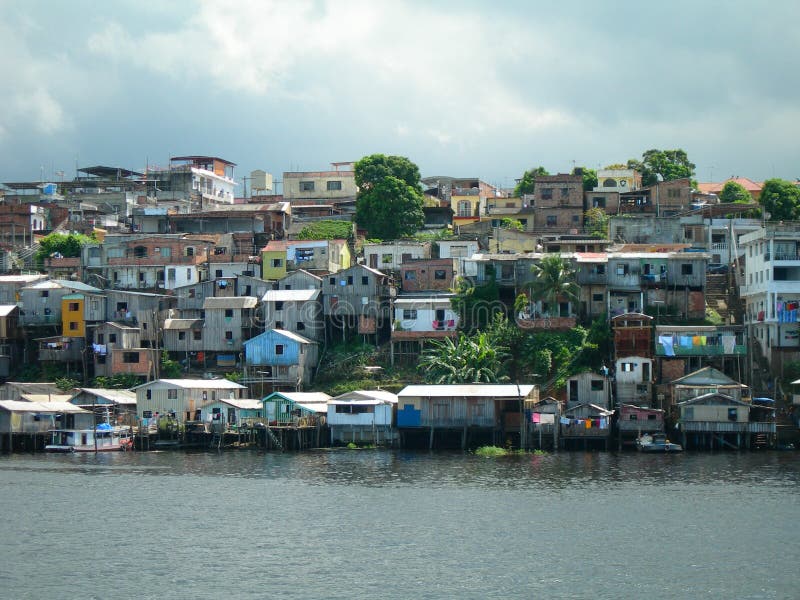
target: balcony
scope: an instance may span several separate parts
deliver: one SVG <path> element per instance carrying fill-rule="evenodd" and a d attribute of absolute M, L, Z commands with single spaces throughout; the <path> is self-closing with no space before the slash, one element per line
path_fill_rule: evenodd
<path fill-rule="evenodd" d="M 694 346 L 682 346 L 676 343 L 673 347 L 675 357 L 686 356 L 745 356 L 747 353 L 747 345 L 738 343 L 733 348 L 732 352 L 726 352 L 722 344 L 710 344 Z M 656 341 L 655 348 L 655 355 L 662 357 L 667 356 L 664 346 Z"/>

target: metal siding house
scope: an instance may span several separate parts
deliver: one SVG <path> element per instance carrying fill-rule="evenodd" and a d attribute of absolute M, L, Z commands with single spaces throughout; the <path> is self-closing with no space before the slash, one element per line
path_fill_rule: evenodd
<path fill-rule="evenodd" d="M 221 352 L 238 354 L 242 349 L 244 339 L 249 337 L 255 326 L 256 308 L 258 301 L 257 297 L 241 296 L 226 298 L 206 298 L 203 304 L 203 309 L 205 313 L 203 351 L 208 352 Z"/>
<path fill-rule="evenodd" d="M 277 289 L 284 290 L 293 290 L 322 289 L 322 278 L 303 269 L 298 269 L 288 274 L 277 282 Z"/>
<path fill-rule="evenodd" d="M 381 390 L 359 390 L 349 392 L 333 398 L 328 401 L 327 423 L 331 431 L 332 443 L 367 442 L 379 444 L 392 443 L 397 439 L 397 430 L 393 427 L 395 410 L 398 400 L 397 395 Z"/>
<path fill-rule="evenodd" d="M 255 399 L 223 398 L 207 405 L 204 410 L 206 416 L 210 415 L 212 420 L 220 421 L 225 429 L 229 429 L 233 426 L 237 426 L 246 423 L 254 423 L 262 419 L 263 411 L 263 405 L 261 401 Z M 218 414 L 219 418 L 214 416 Z"/>
<path fill-rule="evenodd" d="M 582 404 L 591 404 L 599 406 L 605 409 L 609 409 L 610 399 L 610 383 L 607 377 L 588 371 L 567 378 L 567 410 Z"/>
<path fill-rule="evenodd" d="M 46 280 L 21 288 L 19 294 L 22 308 L 21 323 L 26 326 L 60 326 L 62 321 L 62 300 L 64 296 L 76 293 L 81 293 L 104 303 L 103 290 L 78 282 L 59 280 Z M 105 306 L 95 308 L 90 301 L 87 309 L 92 312 L 82 316 L 85 320 L 105 320 Z M 102 316 L 96 319 L 86 319 L 100 314 L 102 308 Z"/>
<path fill-rule="evenodd" d="M 739 400 L 722 393 L 712 392 L 677 403 L 680 415 L 678 426 L 684 447 L 703 448 L 725 448 L 740 449 L 745 446 L 749 448 L 760 443 L 757 436 L 763 436 L 763 445 L 772 445 L 777 430 L 776 426 L 774 406 L 766 407 Z"/>
<path fill-rule="evenodd" d="M 244 345 L 245 354 L 244 381 L 252 385 L 270 385 L 275 392 L 277 388 L 292 388 L 286 391 L 301 391 L 304 386 L 310 384 L 317 366 L 318 356 L 318 343 L 286 330 L 272 329 L 246 341 Z"/>
<path fill-rule="evenodd" d="M 367 335 L 371 334 L 378 335 L 381 330 L 388 330 L 390 317 L 389 310 L 390 287 L 389 278 L 386 274 L 362 265 L 358 265 L 323 277 L 323 310 L 327 321 L 335 329 L 341 329 L 343 337 L 347 329 L 356 329 L 359 334 Z"/>
<path fill-rule="evenodd" d="M 299 418 L 307 418 L 311 424 L 324 422 L 318 417 L 327 417 L 328 401 L 332 397 L 322 392 L 274 392 L 263 398 L 264 418 L 268 420 L 268 425 L 291 425 L 296 423 Z"/>
<path fill-rule="evenodd" d="M 189 421 L 200 421 L 207 412 L 208 405 L 222 398 L 241 398 L 246 387 L 224 379 L 159 379 L 135 387 L 137 402 L 137 415 L 139 419 L 146 418 L 173 413 L 178 422 Z"/>
<path fill-rule="evenodd" d="M 318 341 L 324 339 L 324 324 L 320 299 L 321 291 L 317 289 L 293 289 L 289 290 L 268 290 L 262 298 L 264 326 L 268 329 L 283 329 Z"/>
<path fill-rule="evenodd" d="M 163 331 L 163 349 L 169 352 L 182 353 L 188 354 L 192 352 L 202 352 L 204 348 L 203 335 L 203 327 L 204 321 L 201 319 L 181 319 L 172 318 L 164 320 Z"/>

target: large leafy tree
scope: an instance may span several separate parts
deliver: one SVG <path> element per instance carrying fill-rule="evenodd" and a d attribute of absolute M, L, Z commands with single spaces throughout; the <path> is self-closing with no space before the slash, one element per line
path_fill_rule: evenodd
<path fill-rule="evenodd" d="M 478 329 L 484 328 L 494 319 L 494 315 L 504 310 L 504 306 L 499 297 L 499 289 L 497 284 L 493 279 L 480 286 L 473 286 L 467 279 L 458 278 L 453 289 L 454 295 L 451 299 L 451 305 L 459 316 L 459 328 L 468 333 L 473 332 Z"/>
<path fill-rule="evenodd" d="M 720 201 L 726 203 L 749 203 L 753 201 L 753 199 L 749 192 L 740 183 L 733 181 L 726 182 L 721 191 L 719 197 Z"/>
<path fill-rule="evenodd" d="M 446 338 L 440 341 L 434 341 L 421 357 L 418 367 L 424 374 L 427 382 L 437 384 L 492 383 L 497 383 L 508 379 L 503 373 L 503 364 L 507 357 L 507 349 L 492 343 L 487 333 L 479 333 L 473 336 L 459 335 L 458 339 Z"/>
<path fill-rule="evenodd" d="M 573 170 L 573 175 L 581 173 L 583 178 L 583 191 L 592 191 L 598 184 L 597 170 L 581 167 L 575 167 Z"/>
<path fill-rule="evenodd" d="M 80 257 L 82 246 L 92 241 L 91 237 L 82 234 L 54 232 L 42 238 L 39 242 L 39 248 L 36 253 L 36 259 L 40 264 L 46 258 L 58 254 L 62 257 L 69 258 Z"/>
<path fill-rule="evenodd" d="M 642 186 L 650 186 L 656 184 L 659 180 L 668 181 L 683 178 L 691 178 L 695 170 L 695 164 L 689 161 L 687 153 L 681 149 L 668 150 L 650 149 L 643 153 L 642 160 L 630 159 L 626 167 L 635 169 L 642 174 Z"/>
<path fill-rule="evenodd" d="M 603 238 L 607 238 L 609 231 L 609 216 L 601 208 L 595 207 L 587 210 L 584 214 L 585 229 L 592 237 Z"/>
<path fill-rule="evenodd" d="M 423 198 L 420 188 L 420 178 L 418 166 L 404 157 L 375 154 L 363 158 L 355 163 L 355 180 L 359 189 L 356 204 L 356 222 L 369 232 L 370 237 L 380 239 L 393 239 L 412 235 L 424 225 Z"/>
<path fill-rule="evenodd" d="M 532 300 L 541 300 L 553 308 L 561 297 L 574 302 L 579 296 L 580 290 L 575 280 L 575 270 L 558 254 L 549 254 L 530 267 L 533 277 L 533 283 L 531 287 Z"/>
<path fill-rule="evenodd" d="M 515 187 L 514 192 L 514 196 L 518 197 L 527 194 L 534 194 L 535 182 L 536 177 L 549 175 L 549 173 L 542 165 L 525 171 Z"/>
<path fill-rule="evenodd" d="M 771 179 L 764 182 L 760 196 L 759 201 L 763 208 L 769 215 L 769 220 L 774 221 L 791 221 L 800 220 L 800 189 L 792 182 L 779 179 Z"/>

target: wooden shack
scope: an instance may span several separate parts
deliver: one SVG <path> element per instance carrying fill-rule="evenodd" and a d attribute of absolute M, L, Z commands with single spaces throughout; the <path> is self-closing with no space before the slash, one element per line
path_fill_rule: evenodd
<path fill-rule="evenodd" d="M 624 313 L 611 318 L 611 326 L 614 338 L 615 360 L 629 356 L 638 356 L 652 359 L 653 353 L 653 317 L 640 313 Z"/>
<path fill-rule="evenodd" d="M 611 430 L 611 418 L 615 412 L 602 407 L 588 403 L 584 403 L 566 410 L 560 420 L 560 432 L 559 436 L 562 449 L 599 449 L 608 450 Z"/>
<path fill-rule="evenodd" d="M 327 423 L 330 429 L 332 443 L 368 443 L 393 445 L 397 439 L 397 431 L 394 425 L 394 415 L 398 399 L 397 395 L 383 390 L 356 390 L 331 398 L 328 402 Z"/>
<path fill-rule="evenodd" d="M 61 401 L 43 402 L 31 402 L 15 400 L 2 400 L 0 404 L 0 451 L 9 452 L 16 450 L 43 450 L 50 437 L 48 432 L 53 429 L 85 429 L 94 427 L 95 418 L 93 413 L 68 402 Z"/>

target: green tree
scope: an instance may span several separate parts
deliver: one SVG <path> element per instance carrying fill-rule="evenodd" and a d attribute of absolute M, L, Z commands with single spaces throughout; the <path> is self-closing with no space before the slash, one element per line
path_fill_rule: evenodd
<path fill-rule="evenodd" d="M 659 180 L 668 181 L 683 178 L 691 178 L 695 170 L 695 164 L 689 161 L 687 153 L 683 149 L 665 150 L 651 149 L 643 153 L 642 160 L 630 159 L 626 168 L 634 168 L 642 174 L 642 186 L 648 186 L 655 185 Z"/>
<path fill-rule="evenodd" d="M 597 170 L 595 170 L 584 167 L 575 167 L 573 170 L 573 175 L 581 173 L 583 178 L 583 191 L 592 191 L 598 184 Z"/>
<path fill-rule="evenodd" d="M 542 165 L 525 171 L 515 187 L 514 192 L 514 196 L 518 197 L 527 194 L 534 194 L 535 182 L 536 177 L 545 176 L 549 175 L 549 173 Z"/>
<path fill-rule="evenodd" d="M 359 189 L 356 204 L 356 222 L 368 231 L 371 237 L 382 239 L 394 239 L 413 235 L 424 223 L 423 199 L 419 184 L 420 177 L 418 167 L 405 157 L 389 156 L 376 154 L 362 158 L 355 165 L 355 179 Z"/>
<path fill-rule="evenodd" d="M 473 336 L 459 335 L 457 339 L 447 338 L 440 341 L 434 341 L 421 357 L 418 368 L 424 375 L 426 381 L 435 384 L 495 383 L 508 380 L 503 373 L 503 363 L 507 356 L 507 349 L 491 343 L 486 333 L 479 333 Z"/>
<path fill-rule="evenodd" d="M 161 361 L 160 378 L 180 378 L 183 374 L 181 366 L 179 362 L 170 359 L 168 352 L 164 350 L 161 356 Z"/>
<path fill-rule="evenodd" d="M 302 240 L 351 239 L 353 236 L 353 226 L 351 221 L 341 221 L 323 220 L 308 225 L 302 228 L 297 235 L 297 239 Z"/>
<path fill-rule="evenodd" d="M 503 217 L 500 222 L 500 227 L 506 229 L 510 229 L 520 231 L 524 229 L 521 221 L 508 217 Z"/>
<path fill-rule="evenodd" d="M 792 182 L 779 179 L 771 179 L 764 182 L 760 196 L 759 201 L 763 208 L 769 215 L 769 221 L 791 221 L 800 220 L 800 189 Z"/>
<path fill-rule="evenodd" d="M 625 164 L 619 163 L 615 163 L 607 165 L 603 168 L 606 170 L 624 170 L 629 168 L 629 166 Z"/>
<path fill-rule="evenodd" d="M 561 297 L 573 302 L 579 298 L 580 289 L 575 280 L 575 272 L 571 265 L 558 254 L 549 254 L 530 267 L 533 276 L 532 293 L 532 300 L 540 300 L 550 307 L 555 307 Z"/>
<path fill-rule="evenodd" d="M 79 381 L 73 378 L 65 377 L 57 378 L 54 383 L 59 390 L 63 392 L 69 392 L 80 385 Z"/>
<path fill-rule="evenodd" d="M 609 230 L 609 216 L 600 208 L 595 207 L 587 210 L 584 214 L 584 221 L 586 230 L 591 236 L 601 238 L 607 238 Z"/>
<path fill-rule="evenodd" d="M 753 202 L 753 199 L 749 192 L 740 184 L 734 181 L 726 182 L 721 191 L 719 197 L 720 201 L 724 203 L 749 203 Z"/>
<path fill-rule="evenodd" d="M 451 299 L 452 308 L 459 316 L 459 328 L 463 331 L 469 333 L 486 327 L 498 312 L 503 312 L 504 306 L 499 298 L 499 289 L 497 284 L 493 279 L 480 286 L 472 286 L 470 282 L 463 278 L 457 278 L 453 291 L 454 295 Z"/>
<path fill-rule="evenodd" d="M 98 376 L 94 378 L 94 385 L 99 388 L 116 389 L 129 389 L 142 383 L 142 377 L 128 373 L 119 373 L 109 377 L 105 376 Z"/>
<path fill-rule="evenodd" d="M 37 263 L 42 264 L 45 259 L 55 254 L 59 254 L 63 257 L 68 258 L 80 257 L 82 246 L 92 241 L 91 237 L 82 234 L 53 232 L 42 238 L 39 242 L 40 246 L 35 255 Z"/>

